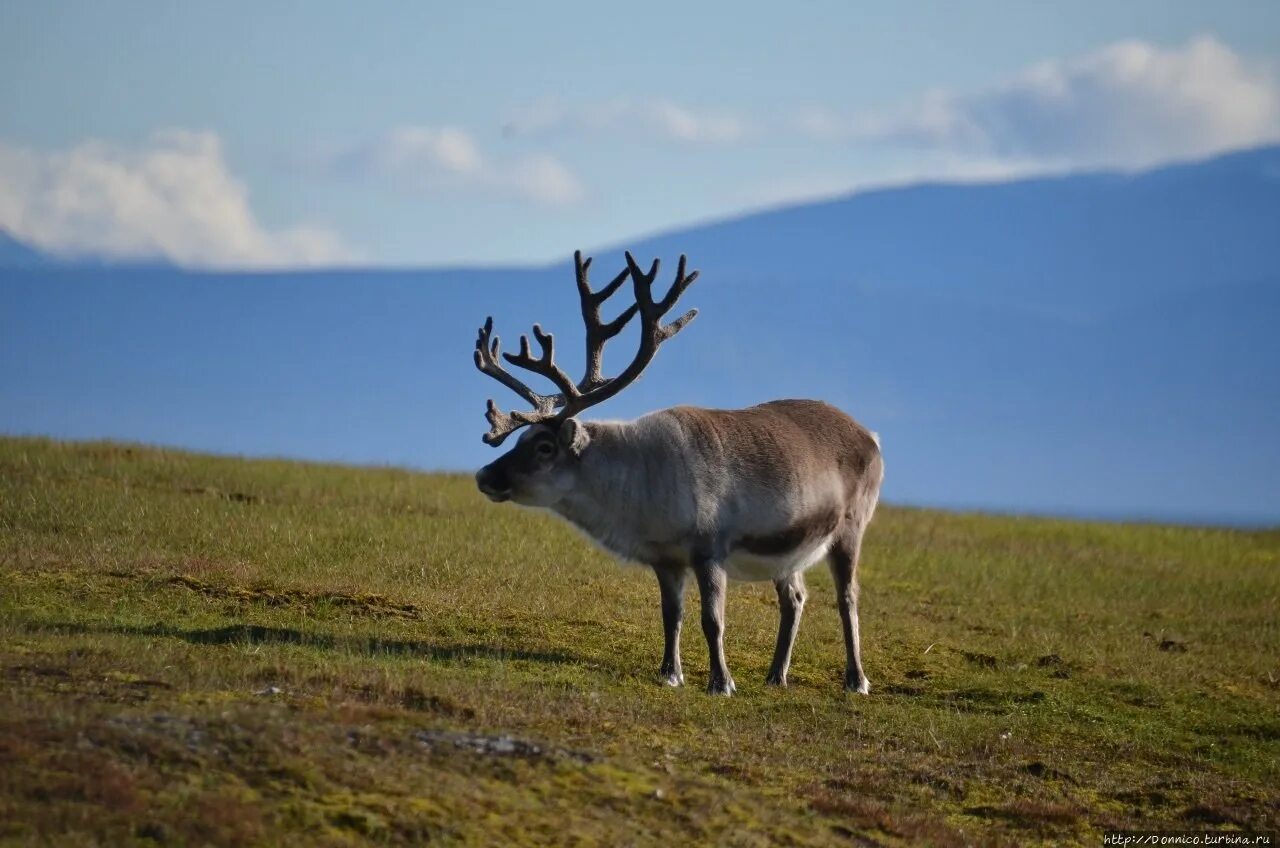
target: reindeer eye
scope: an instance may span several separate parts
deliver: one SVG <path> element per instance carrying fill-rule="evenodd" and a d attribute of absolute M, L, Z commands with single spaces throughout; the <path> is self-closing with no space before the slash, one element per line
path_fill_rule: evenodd
<path fill-rule="evenodd" d="M 555 453 L 555 447 L 550 441 L 541 441 L 535 448 L 536 453 L 540 456 L 545 457 L 549 457 Z"/>

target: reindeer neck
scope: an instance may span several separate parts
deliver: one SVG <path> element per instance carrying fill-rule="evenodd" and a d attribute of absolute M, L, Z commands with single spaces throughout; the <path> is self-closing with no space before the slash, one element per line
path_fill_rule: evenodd
<path fill-rule="evenodd" d="M 581 457 L 578 485 L 552 509 L 605 547 L 624 556 L 632 556 L 637 542 L 638 519 L 647 513 L 644 502 L 654 492 L 652 482 L 648 478 L 651 472 L 643 462 L 637 463 L 636 456 L 643 453 L 640 441 L 642 434 L 633 422 L 590 422 L 586 425 L 591 438 Z"/>

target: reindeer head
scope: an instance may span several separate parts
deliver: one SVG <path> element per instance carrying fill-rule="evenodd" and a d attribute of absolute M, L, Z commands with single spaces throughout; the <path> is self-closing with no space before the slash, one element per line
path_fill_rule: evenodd
<path fill-rule="evenodd" d="M 627 268 L 601 289 L 593 293 L 587 280 L 591 259 L 575 253 L 576 278 L 586 332 L 586 372 L 577 384 L 554 362 L 554 337 L 535 324 L 532 332 L 542 351 L 538 358 L 532 356 L 528 336 L 521 336 L 519 354 L 501 354 L 509 363 L 549 379 L 559 391 L 555 394 L 540 395 L 503 368 L 499 356 L 500 348 L 490 316 L 480 330 L 474 357 L 477 368 L 517 393 L 533 407 L 504 414 L 490 398 L 485 415 L 491 427 L 482 440 L 496 448 L 516 429 L 529 426 L 511 450 L 476 473 L 477 485 L 493 501 L 513 500 L 526 505 L 551 506 L 574 487 L 580 456 L 590 440 L 586 428 L 573 416 L 608 399 L 636 380 L 654 357 L 659 346 L 686 326 L 698 313 L 694 308 L 665 326 L 660 322 L 699 273 L 686 273 L 686 256 L 680 256 L 676 277 L 667 295 L 655 302 L 651 289 L 660 265 L 656 258 L 647 274 L 638 267 L 630 253 L 626 253 Z M 618 335 L 637 314 L 641 321 L 639 349 L 631 364 L 613 379 L 602 375 L 602 351 L 608 340 Z M 635 301 L 612 321 L 603 322 L 599 307 L 631 277 Z"/>

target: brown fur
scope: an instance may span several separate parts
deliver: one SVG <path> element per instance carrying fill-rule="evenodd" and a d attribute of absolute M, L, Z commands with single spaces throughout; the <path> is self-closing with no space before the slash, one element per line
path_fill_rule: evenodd
<path fill-rule="evenodd" d="M 842 517 L 834 512 L 826 512 L 794 524 L 782 531 L 766 535 L 746 535 L 730 545 L 730 551 L 741 549 L 753 554 L 765 556 L 773 556 L 788 553 L 828 536 L 839 526 Z"/>
<path fill-rule="evenodd" d="M 861 498 L 872 484 L 878 487 L 879 474 L 868 474 L 873 465 L 882 463 L 878 441 L 871 432 L 842 411 L 822 401 L 785 399 L 734 411 L 682 406 L 668 410 L 709 455 L 715 456 L 728 474 L 776 490 L 799 487 L 803 481 L 835 464 L 846 483 L 845 498 L 852 504 Z M 781 553 L 833 531 L 844 516 L 831 517 L 822 512 L 786 528 L 742 538 L 743 547 L 770 548 L 752 553 Z"/>

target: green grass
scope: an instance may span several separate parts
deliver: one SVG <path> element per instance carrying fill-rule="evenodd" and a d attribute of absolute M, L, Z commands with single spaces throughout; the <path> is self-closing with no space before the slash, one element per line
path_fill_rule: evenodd
<path fill-rule="evenodd" d="M 706 655 L 693 610 L 685 636 L 686 689 L 655 684 L 662 643 L 656 583 L 645 570 L 619 566 L 551 517 L 483 501 L 468 477 L 220 458 L 126 446 L 0 438 L 0 842 L 60 844 L 710 844 L 757 845 L 1028 843 L 1095 843 L 1111 827 L 1280 829 L 1280 534 L 970 515 L 881 507 L 864 547 L 862 625 L 870 698 L 842 695 L 843 649 L 829 576 L 815 568 L 788 690 L 763 686 L 777 621 L 771 585 L 731 585 L 726 649 L 740 691 L 730 700 L 705 695 Z"/>

